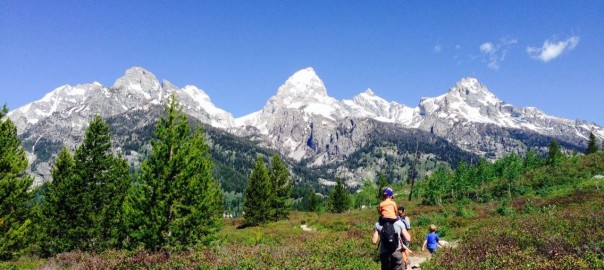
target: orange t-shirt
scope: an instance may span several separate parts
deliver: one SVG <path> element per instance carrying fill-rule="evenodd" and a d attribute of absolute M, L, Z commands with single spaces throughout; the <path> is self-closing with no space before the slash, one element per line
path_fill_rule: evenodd
<path fill-rule="evenodd" d="M 395 219 L 397 218 L 397 207 L 396 202 L 390 199 L 385 199 L 385 200 L 381 202 L 379 208 L 381 216 L 386 218 Z"/>

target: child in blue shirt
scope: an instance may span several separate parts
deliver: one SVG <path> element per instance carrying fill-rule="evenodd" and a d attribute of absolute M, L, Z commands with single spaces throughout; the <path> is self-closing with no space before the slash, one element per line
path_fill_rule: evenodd
<path fill-rule="evenodd" d="M 427 245 L 427 247 L 430 253 L 435 254 L 438 247 L 438 246 L 443 247 L 443 246 L 440 242 L 438 235 L 436 232 L 437 228 L 436 225 L 432 224 L 429 227 L 429 232 L 426 236 L 425 240 L 422 246 L 422 251 L 425 251 Z"/>

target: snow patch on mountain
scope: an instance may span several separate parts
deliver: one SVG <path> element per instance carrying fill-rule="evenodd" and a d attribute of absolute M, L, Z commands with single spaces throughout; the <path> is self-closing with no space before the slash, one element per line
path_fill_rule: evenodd
<path fill-rule="evenodd" d="M 186 108 L 193 111 L 197 113 L 203 112 L 208 114 L 209 122 L 210 125 L 221 128 L 226 129 L 234 126 L 235 124 L 233 116 L 228 112 L 217 107 L 212 103 L 209 96 L 202 90 L 196 87 L 191 85 L 186 85 L 179 94 L 179 99 L 184 101 L 186 99 L 191 99 L 191 102 L 184 102 Z M 202 116 L 196 118 L 203 120 Z"/>

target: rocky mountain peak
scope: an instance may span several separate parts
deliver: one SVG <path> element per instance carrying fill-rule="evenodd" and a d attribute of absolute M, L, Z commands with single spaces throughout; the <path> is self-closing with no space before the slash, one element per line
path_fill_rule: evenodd
<path fill-rule="evenodd" d="M 367 90 L 353 97 L 353 101 L 358 105 L 365 108 L 369 108 L 373 111 L 380 110 L 388 110 L 390 105 L 388 101 L 376 95 L 371 89 L 367 89 Z M 345 103 L 349 103 L 346 100 Z"/>
<path fill-rule="evenodd" d="M 456 87 L 475 88 L 481 85 L 482 85 L 478 80 L 477 78 L 471 77 L 463 77 L 465 78 L 461 78 L 459 82 L 456 83 Z"/>
<path fill-rule="evenodd" d="M 481 83 L 475 78 L 467 77 L 469 78 L 463 78 L 453 87 L 449 90 L 447 96 L 452 100 L 459 99 L 464 101 L 469 105 L 473 107 L 477 107 L 485 105 L 497 105 L 501 103 L 501 102 L 494 94 L 490 92 L 486 86 Z"/>
<path fill-rule="evenodd" d="M 376 96 L 376 94 L 371 90 L 373 89 L 368 88 L 367 90 L 362 93 L 363 94 L 369 96 Z"/>
<path fill-rule="evenodd" d="M 133 67 L 125 71 L 125 75 L 116 80 L 112 88 L 117 89 L 125 89 L 131 92 L 135 95 L 141 95 L 148 99 L 152 97 L 157 95 L 161 90 L 160 82 L 152 73 L 140 67 Z"/>
<path fill-rule="evenodd" d="M 277 96 L 287 96 L 292 97 L 303 96 L 327 96 L 327 92 L 325 86 L 323 82 L 318 76 L 315 72 L 313 68 L 309 67 L 298 71 L 288 78 L 288 80 L 278 89 Z"/>

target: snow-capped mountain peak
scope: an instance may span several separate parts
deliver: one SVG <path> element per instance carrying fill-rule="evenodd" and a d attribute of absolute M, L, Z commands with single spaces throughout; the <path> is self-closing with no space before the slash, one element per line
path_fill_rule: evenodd
<path fill-rule="evenodd" d="M 290 110 L 294 110 L 302 113 L 308 116 L 315 116 L 319 115 L 332 120 L 338 119 L 345 116 L 345 112 L 340 103 L 335 99 L 327 95 L 327 91 L 323 82 L 317 75 L 312 68 L 306 68 L 295 73 L 287 79 L 284 84 L 279 87 L 277 94 L 269 99 L 263 109 L 261 114 L 255 114 L 261 117 L 269 117 L 276 112 Z M 263 121 L 256 121 L 257 125 L 261 125 Z"/>
<path fill-rule="evenodd" d="M 352 100 L 342 100 L 342 104 L 349 110 L 351 115 L 355 117 L 362 117 L 379 118 L 380 120 L 389 122 L 390 114 L 389 112 L 390 106 L 389 102 L 378 96 L 370 89 L 367 90 L 355 96 L 354 96 Z"/>
<path fill-rule="evenodd" d="M 55 113 L 59 113 L 66 119 L 70 120 L 73 130 L 81 130 L 91 117 L 97 114 L 107 117 L 122 113 L 129 110 L 144 107 L 150 104 L 158 105 L 163 103 L 172 93 L 176 93 L 177 97 L 181 103 L 190 105 L 184 108 L 186 112 L 191 114 L 202 121 L 218 127 L 228 128 L 234 125 L 233 118 L 231 114 L 215 106 L 206 93 L 194 86 L 187 86 L 181 89 L 165 80 L 160 84 L 154 74 L 140 67 L 134 67 L 125 71 L 125 75 L 117 79 L 111 88 L 104 87 L 98 82 L 73 86 L 65 85 L 59 87 L 47 94 L 41 99 L 28 104 L 10 112 L 9 115 L 19 128 L 20 133 L 24 131 L 25 127 L 30 124 L 35 124 Z"/>
<path fill-rule="evenodd" d="M 502 126 L 517 127 L 516 121 L 509 114 L 501 109 L 505 104 L 489 91 L 486 86 L 482 84 L 475 78 L 463 78 L 453 86 L 446 94 L 433 98 L 425 98 L 420 102 L 419 107 L 420 115 L 428 115 L 443 119 L 447 119 L 452 123 L 461 121 L 465 121 L 481 123 L 489 123 Z"/>
<path fill-rule="evenodd" d="M 286 82 L 278 89 L 277 96 L 288 96 L 292 97 L 303 96 L 327 96 L 327 92 L 325 86 L 323 82 L 318 76 L 315 72 L 313 68 L 309 67 L 298 71 L 288 78 Z"/>
<path fill-rule="evenodd" d="M 376 95 L 375 92 L 368 88 L 368 89 L 352 98 L 354 99 L 352 100 L 359 101 L 368 101 L 374 103 L 389 103 L 389 102 L 382 98 Z"/>
<path fill-rule="evenodd" d="M 359 95 L 373 96 L 377 96 L 376 95 L 372 90 L 371 88 L 366 88 L 368 89 Z"/>
<path fill-rule="evenodd" d="M 150 72 L 140 67 L 133 67 L 125 71 L 125 75 L 116 80 L 112 88 L 122 90 L 126 90 L 130 94 L 136 97 L 147 99 L 159 99 L 161 92 L 161 86 L 158 79 Z"/>
<path fill-rule="evenodd" d="M 90 97 L 91 93 L 103 93 L 105 89 L 103 86 L 97 83 L 90 84 L 81 84 L 73 86 L 67 84 L 56 88 L 52 91 L 48 93 L 38 101 L 29 103 L 8 113 L 8 114 L 18 127 L 39 123 L 40 120 L 50 116 L 55 113 L 69 114 L 73 113 L 77 110 L 85 109 L 82 104 Z"/>
<path fill-rule="evenodd" d="M 413 116 L 413 109 L 407 107 L 401 104 L 394 102 L 390 102 L 376 95 L 374 91 L 368 88 L 367 90 L 353 97 L 353 100 L 343 100 L 342 104 L 350 111 L 350 115 L 354 117 L 368 117 L 384 122 L 394 122 L 407 123 Z"/>
<path fill-rule="evenodd" d="M 117 79 L 114 83 L 113 88 L 121 88 L 125 86 L 140 86 L 145 84 L 150 83 L 154 86 L 157 85 L 159 86 L 159 82 L 155 75 L 143 68 L 139 67 L 133 67 L 126 70 L 124 76 Z M 153 88 L 152 86 L 148 88 Z"/>
<path fill-rule="evenodd" d="M 465 102 L 469 105 L 473 107 L 477 107 L 485 105 L 498 105 L 502 103 L 494 94 L 490 92 L 486 86 L 481 83 L 475 78 L 462 78 L 455 86 L 449 89 L 448 96 L 453 98 L 457 97 Z"/>

